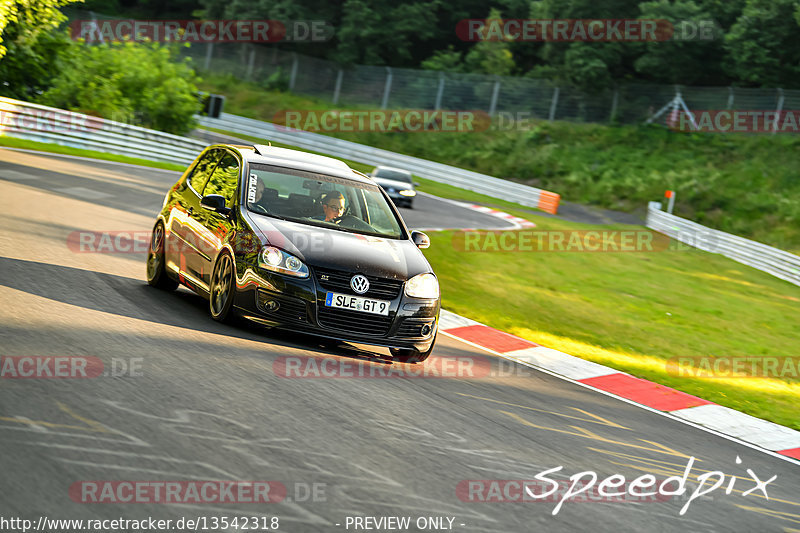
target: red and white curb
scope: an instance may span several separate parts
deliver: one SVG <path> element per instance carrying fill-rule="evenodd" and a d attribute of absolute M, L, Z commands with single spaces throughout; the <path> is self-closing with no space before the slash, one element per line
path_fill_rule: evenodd
<path fill-rule="evenodd" d="M 626 374 L 614 369 L 554 350 L 490 327 L 442 309 L 440 320 L 439 331 L 489 351 L 504 358 L 541 370 L 652 410 L 663 412 L 695 425 L 781 455 L 800 460 L 800 432 L 784 426 L 760 419 L 677 390 Z"/>
<path fill-rule="evenodd" d="M 419 228 L 420 231 L 439 231 L 454 230 L 467 231 L 490 230 L 517 230 L 536 227 L 535 223 L 527 220 L 496 209 L 480 205 L 443 198 L 419 191 L 419 195 L 436 199 L 438 201 L 447 203 L 458 206 L 462 208 L 473 210 L 491 216 L 502 219 L 507 225 L 500 227 L 449 228 Z"/>
<path fill-rule="evenodd" d="M 517 229 L 524 228 L 529 228 L 536 227 L 536 224 L 523 218 L 512 215 L 496 209 L 475 204 L 463 204 L 468 208 L 493 216 L 501 218 L 515 225 Z"/>

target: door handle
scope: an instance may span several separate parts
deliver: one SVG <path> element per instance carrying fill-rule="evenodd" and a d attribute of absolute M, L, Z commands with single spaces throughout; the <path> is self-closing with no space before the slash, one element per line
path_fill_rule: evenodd
<path fill-rule="evenodd" d="M 187 211 L 187 212 L 189 216 L 193 216 L 193 207 L 190 206 Z"/>

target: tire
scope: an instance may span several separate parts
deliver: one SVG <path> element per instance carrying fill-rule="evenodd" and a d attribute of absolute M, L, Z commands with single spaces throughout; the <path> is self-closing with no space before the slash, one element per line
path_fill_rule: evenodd
<path fill-rule="evenodd" d="M 223 251 L 218 257 L 213 270 L 209 291 L 209 307 L 210 313 L 213 319 L 219 322 L 231 322 L 233 315 L 231 311 L 234 298 L 235 288 L 235 274 L 233 261 L 230 255 L 227 251 Z"/>
<path fill-rule="evenodd" d="M 147 281 L 148 285 L 169 291 L 175 290 L 179 284 L 176 280 L 170 278 L 166 270 L 164 254 L 165 242 L 165 231 L 163 223 L 160 220 L 154 227 L 151 238 L 150 246 L 147 258 Z"/>
<path fill-rule="evenodd" d="M 429 348 L 425 352 L 421 352 L 415 349 L 406 349 L 390 348 L 390 352 L 395 362 L 411 364 L 424 362 L 430 355 L 435 345 L 435 336 Z"/>

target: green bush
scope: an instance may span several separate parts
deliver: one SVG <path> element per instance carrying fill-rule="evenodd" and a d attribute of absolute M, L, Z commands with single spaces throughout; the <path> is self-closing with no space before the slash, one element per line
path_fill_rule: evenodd
<path fill-rule="evenodd" d="M 178 134 L 188 133 L 194 126 L 193 115 L 200 110 L 196 84 L 197 79 L 188 62 L 176 62 L 174 48 L 153 43 L 141 43 L 125 42 L 90 46 L 78 43 L 65 49 L 56 60 L 57 71 L 49 87 L 37 100 L 43 104 L 120 120 L 133 115 L 142 126 Z"/>

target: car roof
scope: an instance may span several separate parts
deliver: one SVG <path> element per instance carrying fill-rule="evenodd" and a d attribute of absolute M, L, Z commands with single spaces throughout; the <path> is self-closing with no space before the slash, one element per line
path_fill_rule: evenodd
<path fill-rule="evenodd" d="M 341 177 L 356 181 L 373 183 L 371 179 L 349 167 L 346 163 L 337 159 L 312 153 L 260 144 L 250 146 L 221 144 L 217 147 L 223 146 L 237 149 L 248 163 L 258 163 L 291 168 Z"/>
<path fill-rule="evenodd" d="M 378 166 L 374 169 L 377 170 L 386 170 L 404 173 L 409 175 L 412 173 L 411 172 L 405 169 L 395 168 L 397 167 L 382 166 Z"/>

